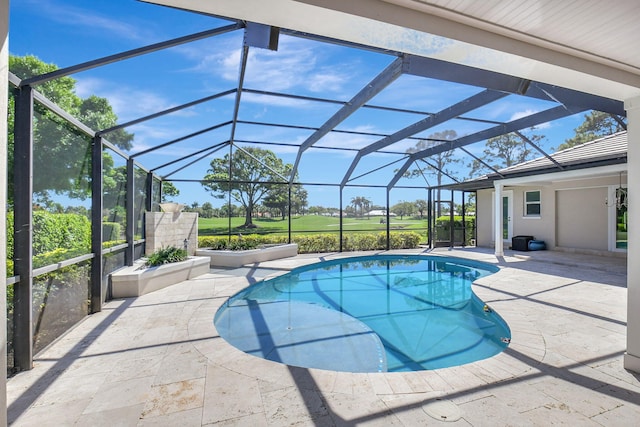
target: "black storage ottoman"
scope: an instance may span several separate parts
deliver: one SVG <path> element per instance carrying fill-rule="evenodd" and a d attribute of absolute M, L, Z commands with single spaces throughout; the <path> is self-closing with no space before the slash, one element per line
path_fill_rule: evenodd
<path fill-rule="evenodd" d="M 512 237 L 512 248 L 513 250 L 522 251 L 528 251 L 529 249 L 528 247 L 529 241 L 534 240 L 534 236 L 530 236 L 520 235 L 521 236 L 516 236 Z"/>

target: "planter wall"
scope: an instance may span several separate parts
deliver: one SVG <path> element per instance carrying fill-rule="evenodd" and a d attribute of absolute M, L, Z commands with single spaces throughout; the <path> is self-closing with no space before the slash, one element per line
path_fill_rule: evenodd
<path fill-rule="evenodd" d="M 185 261 L 161 265 L 156 267 L 144 268 L 144 264 L 140 262 L 131 266 L 120 269 L 110 275 L 113 298 L 137 297 L 196 277 L 209 272 L 209 265 L 210 259 L 207 257 L 191 257 Z"/>
<path fill-rule="evenodd" d="M 198 214 L 193 212 L 145 212 L 146 250 L 146 255 L 149 255 L 159 249 L 174 246 L 179 248 L 183 248 L 185 239 L 188 241 L 187 248 L 188 255 L 194 255 L 197 247 L 198 235 Z"/>
<path fill-rule="evenodd" d="M 296 256 L 298 252 L 298 245 L 294 243 L 289 244 L 277 245 L 256 249 L 236 251 L 224 250 L 214 250 L 203 248 L 196 251 L 196 256 L 205 256 L 210 258 L 210 267 L 238 267 L 249 264 L 288 257 Z"/>

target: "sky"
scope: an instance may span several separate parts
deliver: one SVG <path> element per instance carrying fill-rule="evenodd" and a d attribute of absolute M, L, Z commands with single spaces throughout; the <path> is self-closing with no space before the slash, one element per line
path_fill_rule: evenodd
<path fill-rule="evenodd" d="M 17 56 L 32 55 L 62 68 L 181 36 L 229 25 L 231 21 L 129 0 L 17 0 L 10 3 L 10 53 Z M 201 98 L 236 88 L 238 83 L 243 33 L 239 30 L 74 74 L 77 94 L 83 98 L 93 95 L 107 98 L 122 123 Z M 392 56 L 280 34 L 277 52 L 256 48 L 249 49 L 244 88 L 344 101 L 350 99 L 394 60 Z M 337 127 L 351 133 L 329 133 L 303 154 L 299 167 L 300 182 L 339 184 L 354 157 L 355 151 L 329 150 L 323 147 L 359 149 L 382 138 L 362 133 L 390 134 L 423 118 L 424 114 L 397 113 L 368 108 L 358 110 Z M 132 126 L 125 129 L 135 135 L 130 155 L 232 119 L 236 95 L 228 95 L 169 115 Z M 368 104 L 432 113 L 481 91 L 478 87 L 448 83 L 403 74 Z M 319 127 L 341 107 L 337 104 L 245 93 L 237 116 L 242 122 L 285 123 L 301 127 Z M 352 197 L 365 196 L 378 206 L 386 203 L 386 189 L 369 186 L 386 185 L 400 164 L 405 152 L 416 144 L 417 140 L 405 140 L 388 147 L 386 153 L 364 156 L 352 175 L 353 183 L 364 187 L 345 187 L 343 198 L 346 205 Z M 239 123 L 235 131 L 235 141 L 261 142 L 265 144 L 236 143 L 242 147 L 252 146 L 272 150 L 286 163 L 294 163 L 299 145 L 311 134 L 312 130 Z M 214 130 L 137 158 L 139 164 L 151 169 L 196 151 L 229 140 L 232 134 L 231 125 Z M 553 103 L 512 95 L 470 113 L 467 117 L 498 121 L 508 121 L 551 107 Z M 583 121 L 584 113 L 542 125 L 534 132 L 546 136 L 541 145 L 549 152 L 574 134 L 574 129 Z M 212 157 L 207 157 L 180 171 L 175 171 L 193 158 L 156 171 L 158 175 L 176 179 L 198 180 L 205 176 Z M 173 200 L 186 204 L 210 202 L 217 207 L 225 201 L 213 197 L 198 183 L 175 182 L 181 194 Z M 339 187 L 320 185 L 308 185 L 309 206 L 338 207 Z M 453 129 L 459 137 L 491 126 L 468 120 L 454 120 L 416 135 L 425 138 L 434 133 Z M 390 193 L 390 204 L 427 198 L 424 190 L 398 188 Z M 451 166 L 458 178 L 466 178 L 471 158 L 459 151 L 460 162 Z M 401 179 L 398 186 L 425 186 L 425 179 Z M 478 156 L 482 155 L 484 142 L 466 148 Z M 426 174 L 426 184 L 435 185 L 435 176 Z M 222 149 L 211 156 L 223 156 L 229 149 Z"/>

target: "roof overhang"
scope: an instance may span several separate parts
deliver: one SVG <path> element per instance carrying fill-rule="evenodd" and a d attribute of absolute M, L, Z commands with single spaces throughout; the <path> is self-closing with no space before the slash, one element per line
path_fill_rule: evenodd
<path fill-rule="evenodd" d="M 328 37 L 350 42 L 437 59 L 498 72 L 619 100 L 629 99 L 640 95 L 640 68 L 612 57 L 599 56 L 589 52 L 588 45 L 579 49 L 562 44 L 562 40 L 554 40 L 553 35 L 543 33 L 537 37 L 531 37 L 508 28 L 497 26 L 473 16 L 466 16 L 453 10 L 433 6 L 436 1 L 380 0 L 277 0 L 220 0 L 204 2 L 200 0 L 143 0 L 148 2 L 213 15 L 255 22 Z M 594 34 L 592 38 L 601 43 L 605 38 L 615 47 L 620 35 L 630 34 L 631 28 L 611 30 L 604 28 L 589 28 Z M 554 7 L 564 7 L 562 2 L 545 2 L 546 13 L 551 16 Z M 528 7 L 523 2 L 510 2 L 500 6 L 509 8 Z M 580 24 L 580 16 L 569 16 L 565 13 L 566 20 Z M 620 7 L 634 7 L 630 5 L 615 5 L 616 14 L 625 13 Z"/>
<path fill-rule="evenodd" d="M 487 176 L 483 178 L 452 185 L 443 186 L 443 188 L 454 190 L 467 191 L 475 191 L 493 188 L 497 181 L 504 186 L 524 186 L 547 185 L 557 182 L 562 181 L 586 179 L 613 176 L 617 176 L 621 173 L 625 173 L 628 170 L 626 158 L 619 159 L 577 164 L 573 166 L 567 166 L 562 172 L 550 167 L 545 169 L 530 170 L 502 177 L 495 174 Z"/>

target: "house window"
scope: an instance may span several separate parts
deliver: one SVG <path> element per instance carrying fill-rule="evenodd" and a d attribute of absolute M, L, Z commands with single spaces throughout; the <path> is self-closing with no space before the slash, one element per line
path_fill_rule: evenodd
<path fill-rule="evenodd" d="M 540 191 L 538 190 L 536 191 L 526 191 L 524 200 L 525 202 L 524 211 L 524 215 L 528 217 L 539 217 L 541 212 L 541 198 Z"/>

